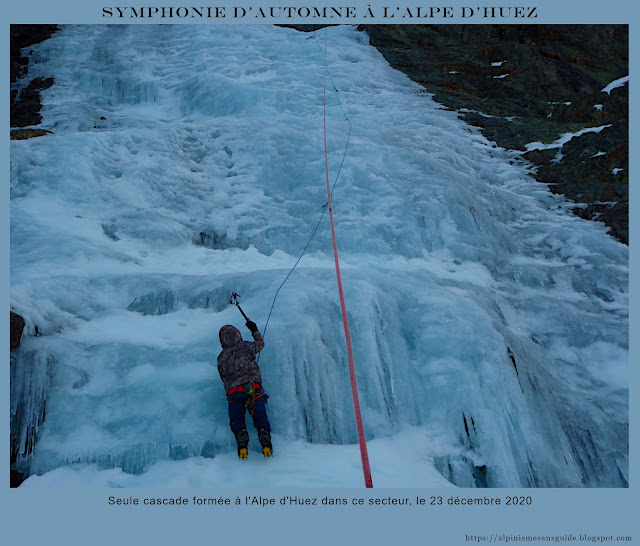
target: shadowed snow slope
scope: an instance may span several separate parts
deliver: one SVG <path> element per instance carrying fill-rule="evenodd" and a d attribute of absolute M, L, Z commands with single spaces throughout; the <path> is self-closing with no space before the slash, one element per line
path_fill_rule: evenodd
<path fill-rule="evenodd" d="M 11 407 L 24 444 L 28 419 L 47 407 L 32 455 L 22 453 L 17 465 L 35 475 L 26 484 L 170 485 L 250 485 L 235 461 L 235 445 L 227 424 L 227 403 L 215 365 L 220 325 L 244 322 L 228 301 L 231 291 L 241 293 L 243 308 L 262 330 L 275 292 L 304 246 L 326 204 L 322 131 L 323 48 L 326 33 L 328 67 L 338 91 L 328 88 L 329 168 L 333 180 L 340 164 L 348 130 L 338 99 L 353 125 L 348 152 L 334 195 L 334 211 L 364 419 L 374 472 L 385 485 L 532 486 L 626 486 L 628 478 L 628 248 L 606 235 L 604 226 L 572 216 L 564 201 L 533 180 L 515 154 L 496 147 L 420 91 L 420 87 L 393 69 L 354 27 L 331 27 L 312 35 L 270 26 L 68 26 L 34 49 L 33 75 L 54 76 L 56 85 L 43 92 L 43 125 L 55 135 L 11 143 L 11 305 L 44 335 L 25 338 L 16 355 Z M 275 437 L 275 457 L 260 485 L 361 485 L 361 474 L 328 223 L 326 216 L 306 255 L 280 293 L 266 335 L 266 347 L 260 360 Z M 321 464 L 315 472 L 295 463 L 288 450 Z M 30 368 L 37 374 L 37 389 L 28 390 Z"/>

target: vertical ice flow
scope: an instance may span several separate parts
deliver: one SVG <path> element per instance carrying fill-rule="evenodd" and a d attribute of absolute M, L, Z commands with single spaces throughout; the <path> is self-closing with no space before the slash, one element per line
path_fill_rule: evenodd
<path fill-rule="evenodd" d="M 241 294 L 243 307 L 262 328 L 275 291 L 306 242 L 324 205 L 322 137 L 322 58 L 315 35 L 269 26 L 68 26 L 34 49 L 33 75 L 54 76 L 55 85 L 43 93 L 43 125 L 55 135 L 11 143 L 11 304 L 44 334 L 26 339 L 16 355 L 21 370 L 12 383 L 12 418 L 29 407 L 31 421 L 46 407 L 46 419 L 38 425 L 36 451 L 25 462 L 37 474 L 80 461 L 142 474 L 156 461 L 233 450 L 223 390 L 215 366 L 218 327 L 242 319 L 227 301 L 232 290 Z M 392 438 L 413 429 L 417 444 L 447 480 L 461 486 L 627 486 L 628 477 L 628 251 L 599 225 L 570 215 L 565 201 L 534 181 L 516 154 L 496 147 L 389 65 L 354 27 L 326 28 L 329 69 L 353 126 L 350 149 L 334 194 L 334 209 L 367 438 Z M 313 444 L 355 444 L 356 438 L 328 225 L 325 221 L 305 257 L 280 294 L 269 327 L 261 363 L 275 435 L 283 442 L 299 440 Z M 348 130 L 334 97 L 329 96 L 329 168 L 335 174 Z"/>

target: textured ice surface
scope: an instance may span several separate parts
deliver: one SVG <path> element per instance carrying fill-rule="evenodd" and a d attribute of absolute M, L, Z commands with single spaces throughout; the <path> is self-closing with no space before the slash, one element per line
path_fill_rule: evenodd
<path fill-rule="evenodd" d="M 275 436 L 274 441 L 279 449 L 271 459 L 265 459 L 257 448 L 251 451 L 247 460 L 239 462 L 235 451 L 223 453 L 213 458 L 195 457 L 177 461 L 166 460 L 153 463 L 141 474 L 124 473 L 121 469 L 100 469 L 97 465 L 85 464 L 64 466 L 40 476 L 31 476 L 22 487 L 219 487 L 361 487 L 363 483 L 359 450 L 351 445 L 310 444 L 300 440 L 289 441 Z M 416 487 L 429 488 L 452 487 L 433 467 L 431 456 L 434 452 L 434 442 L 424 430 L 407 428 L 391 437 L 373 439 L 369 443 L 371 469 L 376 478 L 375 487 Z"/>
<path fill-rule="evenodd" d="M 68 26 L 34 49 L 33 75 L 55 76 L 55 85 L 43 93 L 43 125 L 55 135 L 11 143 L 11 303 L 42 336 L 26 337 L 15 358 L 22 364 L 29 358 L 47 363 L 46 414 L 30 464 L 32 472 L 66 476 L 75 469 L 97 483 L 165 485 L 196 465 L 231 464 L 236 449 L 227 422 L 227 404 L 215 365 L 220 325 L 243 322 L 227 298 L 238 291 L 244 309 L 263 329 L 274 293 L 304 246 L 325 205 L 322 117 L 323 58 L 325 32 L 329 70 L 339 92 L 328 90 L 329 166 L 332 180 L 342 158 L 348 128 L 337 102 L 338 96 L 353 126 L 349 150 L 334 195 L 334 211 L 366 433 L 374 462 L 394 441 L 410 450 L 409 426 L 424 473 L 412 482 L 423 487 L 437 472 L 459 486 L 625 486 L 628 479 L 628 249 L 607 235 L 604 226 L 571 215 L 566 202 L 532 179 L 516 154 L 497 148 L 387 63 L 354 27 L 331 27 L 314 35 L 270 26 L 97 26 Z M 360 484 L 355 428 L 327 217 L 304 258 L 280 293 L 269 327 L 261 362 L 278 455 L 297 448 L 312 460 L 327 455 L 335 465 L 339 484 L 349 483 L 344 464 Z M 402 486 L 418 467 L 399 455 L 393 475 Z M 290 466 L 290 477 L 265 483 L 310 484 L 301 467 Z M 213 467 L 201 485 L 226 484 Z M 313 483 L 335 485 L 328 473 Z M 214 461 L 198 459 L 204 448 Z"/>

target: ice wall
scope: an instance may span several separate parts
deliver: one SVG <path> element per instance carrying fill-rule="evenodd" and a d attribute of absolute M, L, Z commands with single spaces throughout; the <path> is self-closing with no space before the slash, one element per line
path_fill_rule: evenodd
<path fill-rule="evenodd" d="M 49 374 L 52 364 L 46 352 L 34 350 L 25 352 L 18 349 L 16 353 L 10 357 L 10 463 L 14 469 L 23 474 L 29 474 L 30 464 L 39 431 L 43 424 L 46 416 L 46 402 L 49 385 Z"/>
<path fill-rule="evenodd" d="M 564 201 L 533 180 L 518 155 L 494 146 L 387 64 L 354 27 L 334 27 L 311 34 L 269 26 L 115 26 L 68 26 L 35 49 L 33 75 L 55 76 L 55 85 L 43 93 L 43 126 L 55 135 L 11 143 L 11 303 L 45 335 L 24 340 L 21 354 L 51 365 L 44 420 L 30 470 L 40 474 L 80 460 L 140 474 L 154 461 L 233 451 L 224 393 L 215 366 L 220 325 L 243 322 L 227 301 L 232 290 L 241 294 L 243 309 L 263 328 L 276 290 L 302 250 L 325 205 L 322 124 L 323 47 L 336 90 L 329 90 L 329 154 L 332 179 L 340 164 L 348 130 L 337 97 L 354 127 L 334 198 L 334 210 L 367 437 L 393 437 L 409 425 L 419 427 L 431 448 L 424 453 L 447 479 L 460 486 L 627 486 L 628 477 L 628 248 L 606 235 L 604 226 L 572 216 Z M 268 329 L 261 363 L 274 432 L 286 440 L 341 444 L 357 441 L 327 218 L 303 260 L 280 293 Z M 17 393 L 28 377 L 11 386 Z"/>

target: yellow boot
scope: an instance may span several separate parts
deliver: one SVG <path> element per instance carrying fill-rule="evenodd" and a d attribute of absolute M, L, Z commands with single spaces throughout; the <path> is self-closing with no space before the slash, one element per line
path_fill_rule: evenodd
<path fill-rule="evenodd" d="M 266 457 L 272 457 L 272 448 L 270 432 L 265 429 L 260 429 L 258 432 L 259 441 L 262 447 L 263 455 Z"/>

